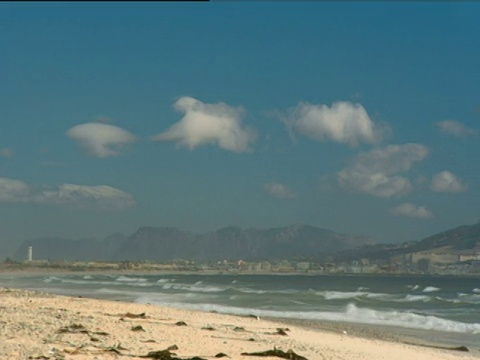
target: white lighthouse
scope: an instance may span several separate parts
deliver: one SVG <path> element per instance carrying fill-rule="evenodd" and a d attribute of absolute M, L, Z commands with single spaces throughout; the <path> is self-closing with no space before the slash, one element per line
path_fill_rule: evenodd
<path fill-rule="evenodd" d="M 28 249 L 27 257 L 29 262 L 31 262 L 33 259 L 33 247 L 31 246 L 29 246 Z"/>

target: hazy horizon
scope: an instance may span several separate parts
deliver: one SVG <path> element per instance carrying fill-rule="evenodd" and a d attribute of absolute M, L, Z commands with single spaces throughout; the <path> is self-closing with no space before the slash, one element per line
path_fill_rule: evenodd
<path fill-rule="evenodd" d="M 268 228 L 302 224 L 329 229 L 339 233 L 369 236 L 379 242 L 415 241 L 457 226 L 475 224 L 480 217 L 480 81 L 479 60 L 480 3 L 356 2 L 213 2 L 205 3 L 0 3 L 0 11 L 0 210 L 0 253 L 11 253 L 21 241 L 48 236 L 76 239 L 92 237 L 102 238 L 117 232 L 130 235 L 143 226 L 169 226 L 200 233 L 229 226 Z"/>

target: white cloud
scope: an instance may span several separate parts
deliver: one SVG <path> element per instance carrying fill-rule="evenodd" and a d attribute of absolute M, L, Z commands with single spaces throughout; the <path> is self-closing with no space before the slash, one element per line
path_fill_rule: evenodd
<path fill-rule="evenodd" d="M 9 158 L 13 156 L 13 150 L 12 150 L 8 148 L 3 148 L 5 149 L 0 149 L 0 157 Z"/>
<path fill-rule="evenodd" d="M 352 165 L 340 171 L 337 175 L 337 179 L 340 185 L 344 188 L 380 197 L 388 197 L 402 195 L 409 193 L 413 188 L 410 180 L 398 174 L 409 170 L 414 163 L 424 160 L 428 154 L 428 148 L 419 144 L 406 144 L 402 145 L 390 145 L 384 148 L 379 148 L 357 155 Z"/>
<path fill-rule="evenodd" d="M 83 207 L 120 210 L 134 206 L 136 202 L 132 195 L 128 193 L 110 186 L 106 185 L 89 186 L 72 184 L 63 184 L 55 188 L 46 189 L 33 187 L 19 180 L 4 178 L 0 178 L 0 202 L 9 203 L 31 203 L 44 204 L 71 205 L 83 208 Z"/>
<path fill-rule="evenodd" d="M 347 144 L 351 146 L 355 146 L 361 143 L 373 144 L 379 142 L 383 137 L 386 129 L 382 129 L 371 120 L 365 108 L 361 105 L 348 102 L 335 102 L 330 108 L 326 105 L 314 105 L 307 103 L 301 103 L 292 110 L 286 122 L 290 129 L 307 137 L 320 141 L 327 139 L 340 143 Z"/>
<path fill-rule="evenodd" d="M 0 178 L 0 202 L 10 202 L 14 203 L 19 202 L 25 202 L 28 198 L 30 187 L 24 182 L 19 180 L 4 178 Z"/>
<path fill-rule="evenodd" d="M 454 193 L 463 192 L 467 190 L 467 186 L 454 174 L 448 171 L 442 171 L 432 177 L 431 187 L 430 185 L 431 190 L 438 192 L 449 192 Z"/>
<path fill-rule="evenodd" d="M 91 156 L 103 158 L 119 155 L 121 148 L 128 144 L 135 142 L 136 138 L 133 134 L 119 127 L 112 125 L 100 123 L 86 123 L 84 124 L 76 125 L 67 131 L 67 135 L 80 143 L 80 144 Z"/>
<path fill-rule="evenodd" d="M 174 105 L 175 109 L 184 114 L 183 118 L 172 126 L 166 131 L 152 138 L 156 141 L 170 141 L 175 142 L 179 145 L 192 149 L 205 144 L 217 144 L 220 148 L 238 153 L 251 151 L 250 144 L 256 140 L 256 136 L 253 130 L 242 125 L 241 118 L 243 112 L 241 108 L 235 108 L 223 103 L 213 104 L 207 104 L 190 97 L 181 97 Z"/>
<path fill-rule="evenodd" d="M 477 135 L 479 134 L 479 130 L 469 128 L 457 121 L 451 120 L 446 120 L 444 121 L 438 122 L 437 125 L 440 129 L 443 132 L 456 137 L 465 137 Z"/>
<path fill-rule="evenodd" d="M 272 196 L 277 198 L 286 199 L 291 199 L 296 198 L 296 193 L 288 187 L 285 185 L 278 183 L 268 183 L 264 185 L 264 189 Z"/>
<path fill-rule="evenodd" d="M 94 206 L 102 208 L 123 209 L 131 207 L 136 203 L 133 196 L 123 191 L 107 185 L 88 186 L 72 184 L 62 184 L 57 189 L 51 190 L 45 190 L 36 195 L 34 198 L 36 202 L 50 204 L 74 204 L 80 207 L 87 207 Z"/>
<path fill-rule="evenodd" d="M 418 206 L 412 203 L 407 202 L 400 205 L 390 210 L 393 215 L 410 217 L 427 219 L 433 217 L 433 213 L 425 206 Z"/>

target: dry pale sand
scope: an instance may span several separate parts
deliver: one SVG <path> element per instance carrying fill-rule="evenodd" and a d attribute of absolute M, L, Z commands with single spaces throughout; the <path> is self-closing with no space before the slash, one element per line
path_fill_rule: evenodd
<path fill-rule="evenodd" d="M 193 358 L 214 359 L 222 353 L 227 355 L 226 359 L 281 359 L 275 356 L 268 357 L 246 356 L 241 353 L 261 352 L 277 349 L 288 355 L 289 350 L 309 360 L 324 359 L 360 359 L 417 360 L 480 359 L 480 354 L 472 352 L 463 352 L 422 347 L 374 339 L 359 338 L 348 334 L 337 334 L 305 329 L 299 327 L 248 317 L 229 316 L 213 313 L 188 311 L 141 304 L 59 296 L 18 289 L 0 288 L 0 359 L 144 359 L 149 352 L 164 350 L 173 346 L 171 358 L 188 359 Z M 144 312 L 145 316 L 134 317 Z M 159 359 L 170 359 L 165 355 Z M 277 329 L 284 329 L 285 335 Z M 296 358 L 290 353 L 290 359 Z"/>

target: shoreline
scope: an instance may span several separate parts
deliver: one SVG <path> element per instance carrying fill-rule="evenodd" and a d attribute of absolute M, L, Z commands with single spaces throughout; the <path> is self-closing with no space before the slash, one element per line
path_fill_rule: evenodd
<path fill-rule="evenodd" d="M 0 345 L 0 359 L 63 359 L 68 360 L 129 358 L 138 359 L 152 351 L 165 350 L 174 344 L 179 350 L 173 350 L 182 360 L 196 356 L 209 360 L 222 353 L 228 355 L 230 359 L 261 359 L 259 356 L 245 357 L 242 353 L 263 352 L 277 349 L 286 352 L 291 351 L 309 360 L 326 359 L 376 359 L 401 360 L 409 358 L 431 360 L 480 359 L 480 351 L 462 352 L 407 344 L 376 332 L 357 334 L 349 328 L 346 333 L 335 333 L 346 324 L 340 324 L 336 331 L 327 324 L 310 328 L 308 322 L 282 319 L 257 319 L 250 317 L 168 308 L 156 305 L 65 296 L 14 288 L 0 288 L 0 333 L 2 341 Z"/>
<path fill-rule="evenodd" d="M 380 272 L 364 273 L 352 273 L 313 271 L 258 271 L 237 270 L 233 271 L 206 269 L 190 270 L 192 269 L 173 269 L 167 268 L 163 269 L 153 268 L 130 268 L 126 269 L 114 268 L 105 268 L 92 266 L 87 268 L 54 267 L 25 265 L 14 266 L 0 266 L 0 276 L 4 274 L 20 274 L 24 275 L 41 273 L 56 274 L 116 274 L 123 275 L 127 274 L 146 275 L 193 275 L 197 274 L 202 275 L 210 275 L 253 276 L 257 275 L 264 276 L 293 276 L 297 275 L 304 276 L 323 276 L 368 277 L 401 277 L 405 276 L 412 277 L 430 277 L 453 278 L 463 277 L 470 278 L 480 278 L 480 273 L 463 273 L 459 274 L 445 273 L 413 273 L 393 272 L 384 273 Z"/>
<path fill-rule="evenodd" d="M 303 329 L 338 334 L 346 334 L 365 339 L 376 339 L 417 346 L 447 349 L 464 346 L 474 353 L 480 353 L 480 345 L 477 338 L 479 335 L 420 329 L 398 326 L 327 320 L 316 320 L 275 317 L 264 316 L 263 319 L 291 326 L 297 326 Z M 108 271 L 101 270 L 80 272 L 84 275 L 95 275 L 99 274 L 121 276 L 135 275 L 137 276 L 158 274 L 165 275 L 186 275 L 186 272 L 158 271 L 152 272 L 121 270 L 114 270 Z M 14 280 L 18 275 L 25 278 L 39 276 L 39 272 L 27 271 L 0 271 L 0 286 L 17 288 Z M 98 295 L 86 294 L 81 292 L 77 294 L 70 292 L 54 292 L 55 296 L 78 297 L 84 297 L 96 300 L 135 303 L 134 301 L 126 298 L 117 298 L 107 295 Z M 41 271 L 40 274 L 47 274 L 55 276 L 70 275 L 81 275 L 76 271 L 64 271 L 56 269 L 56 271 Z M 192 272 L 188 274 L 203 275 L 211 275 L 207 273 Z M 227 316 L 242 316 L 233 314 L 218 312 Z M 38 289 L 37 291 L 49 293 L 49 289 Z M 225 274 L 242 276 L 243 274 Z M 20 288 L 29 290 L 29 286 Z M 187 309 L 175 307 L 171 309 Z M 6 280 L 2 284 L 2 279 Z"/>
<path fill-rule="evenodd" d="M 386 325 L 340 322 L 324 320 L 320 321 L 300 319 L 278 318 L 264 318 L 281 322 L 287 325 L 294 325 L 299 327 L 337 334 L 349 334 L 353 336 L 369 339 L 377 339 L 422 347 L 427 347 L 452 350 L 456 348 L 466 347 L 471 352 L 480 354 L 480 345 L 478 342 L 478 335 L 470 334 L 451 333 L 440 331 L 429 331 L 429 337 L 425 338 L 426 330 Z"/>

